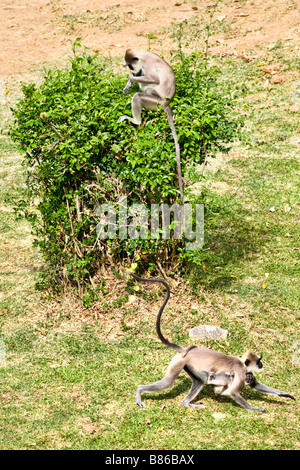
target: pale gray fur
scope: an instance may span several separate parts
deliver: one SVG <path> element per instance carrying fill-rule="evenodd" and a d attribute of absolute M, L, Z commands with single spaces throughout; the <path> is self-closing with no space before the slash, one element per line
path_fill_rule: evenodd
<path fill-rule="evenodd" d="M 174 72 L 167 62 L 156 54 L 151 52 L 140 51 L 133 49 L 128 49 L 125 54 L 125 61 L 124 65 L 130 67 L 133 73 L 130 74 L 128 81 L 123 91 L 127 94 L 133 82 L 138 84 L 143 93 L 135 93 L 132 99 L 132 117 L 124 115 L 119 118 L 119 122 L 123 122 L 124 120 L 128 120 L 137 125 L 141 125 L 141 113 L 143 109 L 157 111 L 159 105 L 166 111 L 168 120 L 172 133 L 175 145 L 177 168 L 178 180 L 181 199 L 181 203 L 184 204 L 184 200 L 180 153 L 180 149 L 175 127 L 173 114 L 170 103 L 174 96 L 176 88 L 176 82 Z"/>

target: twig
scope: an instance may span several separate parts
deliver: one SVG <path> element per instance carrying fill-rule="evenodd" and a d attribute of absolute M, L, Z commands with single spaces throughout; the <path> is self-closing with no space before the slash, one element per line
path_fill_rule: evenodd
<path fill-rule="evenodd" d="M 64 186 L 63 188 L 66 198 L 66 202 L 69 216 L 71 231 L 71 232 L 73 236 L 73 239 L 75 250 L 80 258 L 83 258 L 83 256 L 82 252 L 81 252 L 74 235 L 73 223 L 72 222 L 71 213 L 70 209 L 66 192 Z"/>
<path fill-rule="evenodd" d="M 175 287 L 174 281 L 167 276 L 159 261 L 156 261 L 156 263 L 164 279 L 170 284 L 171 284 L 172 287 Z"/>
<path fill-rule="evenodd" d="M 207 153 L 204 158 L 204 160 L 200 171 L 200 175 L 203 176 L 204 171 L 207 159 Z"/>

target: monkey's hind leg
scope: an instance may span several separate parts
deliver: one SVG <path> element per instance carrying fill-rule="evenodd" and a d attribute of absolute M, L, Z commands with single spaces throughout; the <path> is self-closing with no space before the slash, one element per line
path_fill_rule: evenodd
<path fill-rule="evenodd" d="M 139 406 L 143 408 L 146 408 L 145 404 L 141 401 L 141 393 L 146 392 L 153 392 L 166 390 L 172 387 L 173 384 L 177 376 L 170 376 L 166 375 L 163 379 L 152 384 L 146 385 L 139 385 L 137 388 L 136 397 L 136 401 Z"/>
<path fill-rule="evenodd" d="M 161 380 L 149 385 L 138 385 L 136 393 L 136 401 L 139 406 L 143 408 L 146 406 L 141 400 L 141 393 L 146 392 L 153 392 L 166 390 L 172 387 L 173 384 L 181 371 L 183 367 L 181 360 L 183 358 L 179 355 L 173 358 L 167 370 L 165 377 Z"/>
<path fill-rule="evenodd" d="M 135 93 L 132 99 L 132 112 L 133 118 L 126 115 L 120 117 L 118 122 L 122 122 L 126 120 L 130 120 L 134 125 L 140 125 L 142 121 L 141 118 L 142 109 L 144 109 L 156 111 L 159 102 L 161 101 L 160 98 L 143 93 Z"/>

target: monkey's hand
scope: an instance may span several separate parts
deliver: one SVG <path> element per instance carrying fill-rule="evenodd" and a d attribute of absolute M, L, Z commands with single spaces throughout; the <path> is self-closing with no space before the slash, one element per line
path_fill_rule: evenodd
<path fill-rule="evenodd" d="M 124 94 L 126 95 L 128 92 L 132 84 L 130 77 L 124 89 L 123 90 Z"/>

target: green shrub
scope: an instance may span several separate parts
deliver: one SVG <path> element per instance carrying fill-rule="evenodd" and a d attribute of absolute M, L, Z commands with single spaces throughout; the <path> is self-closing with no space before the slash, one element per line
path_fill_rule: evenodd
<path fill-rule="evenodd" d="M 90 288 L 91 279 L 95 272 L 106 263 L 115 264 L 131 259 L 138 254 L 147 267 L 151 267 L 157 258 L 171 267 L 178 259 L 179 254 L 184 252 L 183 240 L 98 239 L 96 227 L 99 222 L 96 208 L 105 203 L 115 203 L 126 196 L 128 205 L 135 203 L 156 204 L 163 202 L 170 205 L 179 200 L 174 142 L 164 111 L 144 113 L 145 121 L 139 128 L 127 122 L 119 124 L 117 119 L 124 113 L 131 114 L 131 94 L 126 96 L 122 92 L 128 77 L 112 74 L 112 63 L 100 57 L 86 53 L 76 54 L 74 45 L 74 55 L 68 68 L 64 70 L 51 70 L 47 72 L 41 85 L 23 85 L 23 97 L 12 111 L 15 119 L 10 135 L 24 153 L 24 165 L 26 169 L 29 195 L 26 213 L 30 214 L 36 237 L 36 242 L 48 263 L 50 276 L 58 285 L 64 280 L 78 287 L 81 293 Z M 173 58 L 173 66 L 177 81 L 177 91 L 172 103 L 181 151 L 183 175 L 203 161 L 205 156 L 228 151 L 228 143 L 233 140 L 241 123 L 230 95 L 230 90 L 222 90 L 218 84 L 219 69 L 213 67 L 209 68 L 206 60 L 196 54 L 186 57 L 181 53 Z"/>

